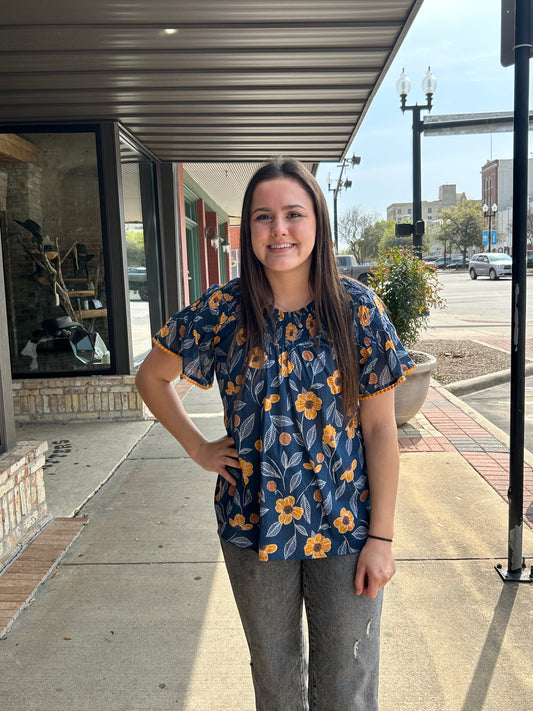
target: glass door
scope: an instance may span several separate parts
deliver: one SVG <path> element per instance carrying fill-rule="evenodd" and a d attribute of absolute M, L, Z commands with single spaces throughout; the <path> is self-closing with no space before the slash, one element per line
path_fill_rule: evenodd
<path fill-rule="evenodd" d="M 130 312 L 134 365 L 139 365 L 151 349 L 151 338 L 163 322 L 161 295 L 161 281 L 159 232 L 157 228 L 154 175 L 154 164 L 128 142 L 120 138 L 125 231 L 126 241 Z"/>

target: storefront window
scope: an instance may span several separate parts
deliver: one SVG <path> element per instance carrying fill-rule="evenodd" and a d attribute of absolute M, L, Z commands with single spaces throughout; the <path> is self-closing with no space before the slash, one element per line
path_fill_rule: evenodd
<path fill-rule="evenodd" d="M 72 371 L 109 372 L 110 363 L 97 157 L 94 132 L 6 133 L 0 160 L 0 224 L 4 266 L 9 338 L 13 376 L 67 374 Z"/>

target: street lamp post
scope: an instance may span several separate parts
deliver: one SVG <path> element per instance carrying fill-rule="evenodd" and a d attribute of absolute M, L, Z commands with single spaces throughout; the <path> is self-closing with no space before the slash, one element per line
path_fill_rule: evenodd
<path fill-rule="evenodd" d="M 413 114 L 412 128 L 413 132 L 413 221 L 412 227 L 413 241 L 413 247 L 416 255 L 421 258 L 422 254 L 422 238 L 424 234 L 424 223 L 422 219 L 421 176 L 421 135 L 423 128 L 423 123 L 421 119 L 421 110 L 431 111 L 433 96 L 436 89 L 437 83 L 429 66 L 426 75 L 422 83 L 422 88 L 426 96 L 426 105 L 416 104 L 407 106 L 406 102 L 411 83 L 403 68 L 396 87 L 401 99 L 401 111 L 411 110 Z"/>
<path fill-rule="evenodd" d="M 492 223 L 492 218 L 497 216 L 496 215 L 498 207 L 496 203 L 493 203 L 490 209 L 487 204 L 483 204 L 482 208 L 484 215 L 488 220 L 488 252 L 491 252 L 491 248 L 492 230 L 491 231 Z"/>
<path fill-rule="evenodd" d="M 328 180 L 328 191 L 334 193 L 333 198 L 333 203 L 334 210 L 333 214 L 334 222 L 334 238 L 335 252 L 338 252 L 338 220 L 337 201 L 339 192 L 342 188 L 349 189 L 352 185 L 352 181 L 347 179 L 343 179 L 343 173 L 346 167 L 358 165 L 361 161 L 361 157 L 354 154 L 350 159 L 344 158 L 342 162 L 339 166 L 341 168 L 341 172 L 339 176 L 336 180 L 336 184 L 332 188 L 332 178 L 330 173 Z"/>

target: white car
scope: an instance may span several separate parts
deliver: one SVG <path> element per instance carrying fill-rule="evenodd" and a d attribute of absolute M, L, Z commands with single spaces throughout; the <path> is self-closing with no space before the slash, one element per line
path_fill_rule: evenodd
<path fill-rule="evenodd" d="M 508 254 L 493 252 L 491 253 L 484 253 L 474 254 L 469 262 L 469 270 L 470 278 L 474 280 L 479 276 L 487 276 L 492 280 L 496 280 L 501 277 L 512 276 L 512 258 Z"/>

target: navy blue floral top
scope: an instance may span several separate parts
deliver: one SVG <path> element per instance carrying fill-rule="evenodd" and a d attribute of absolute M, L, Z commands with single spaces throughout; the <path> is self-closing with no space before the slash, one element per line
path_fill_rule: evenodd
<path fill-rule="evenodd" d="M 350 417 L 344 415 L 341 397 L 341 382 L 334 352 L 325 337 L 318 339 L 313 303 L 295 312 L 273 311 L 275 325 L 265 336 L 265 352 L 252 352 L 246 374 L 243 380 L 244 334 L 239 325 L 240 291 L 238 278 L 222 286 L 211 286 L 199 300 L 171 317 L 154 338 L 156 345 L 183 359 L 183 377 L 203 387 L 211 387 L 215 374 L 222 397 L 227 433 L 234 438 L 242 469 L 235 487 L 219 476 L 215 496 L 215 509 L 221 537 L 232 544 L 257 551 L 261 560 L 318 558 L 355 552 L 361 549 L 367 537 L 370 505 L 362 435 L 357 415 Z M 351 298 L 355 333 L 360 355 L 360 398 L 369 398 L 398 384 L 415 367 L 398 338 L 377 297 L 371 290 L 355 281 L 343 278 L 343 284 Z"/>

